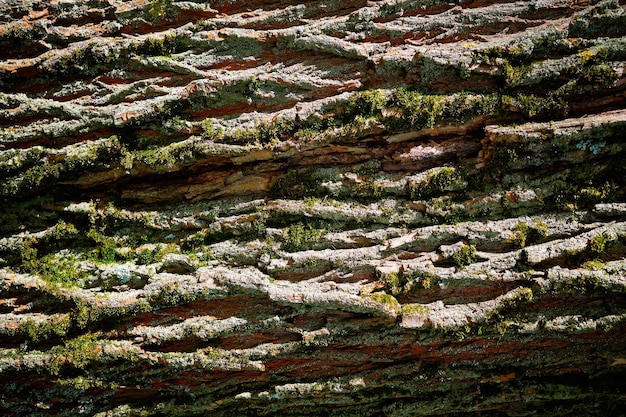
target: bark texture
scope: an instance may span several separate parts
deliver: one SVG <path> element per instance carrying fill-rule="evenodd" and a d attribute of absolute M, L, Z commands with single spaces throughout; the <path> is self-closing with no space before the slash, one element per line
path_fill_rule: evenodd
<path fill-rule="evenodd" d="M 169 0 L 0 0 L 0 414 L 10 416 L 231 416 L 236 415 L 423 416 L 620 416 L 626 409 L 626 17 L 623 0 L 464 1 L 313 1 L 300 4 L 278 0 L 173 1 Z"/>

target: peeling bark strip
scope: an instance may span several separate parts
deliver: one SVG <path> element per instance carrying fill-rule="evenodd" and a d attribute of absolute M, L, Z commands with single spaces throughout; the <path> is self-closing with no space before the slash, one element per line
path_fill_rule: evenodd
<path fill-rule="evenodd" d="M 238 1 L 106 0 L 0 1 L 0 415 L 13 416 L 236 416 L 461 416 L 621 416 L 626 408 L 626 17 L 624 1 L 379 1 Z"/>

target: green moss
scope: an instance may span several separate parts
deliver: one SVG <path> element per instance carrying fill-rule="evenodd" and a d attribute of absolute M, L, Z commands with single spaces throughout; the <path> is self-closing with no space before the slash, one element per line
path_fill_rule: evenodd
<path fill-rule="evenodd" d="M 455 328 L 448 331 L 448 335 L 458 341 L 462 341 L 467 338 L 482 332 L 482 328 L 479 326 L 463 325 L 465 326 L 459 326 Z"/>
<path fill-rule="evenodd" d="M 58 346 L 49 350 L 53 357 L 52 361 L 48 364 L 48 368 L 53 375 L 58 375 L 64 367 L 68 365 L 77 369 L 85 369 L 93 362 L 99 359 L 101 355 L 99 347 L 98 335 L 91 334 L 87 334 L 65 342 L 63 347 Z"/>
<path fill-rule="evenodd" d="M 141 249 L 135 250 L 135 262 L 139 265 L 148 265 L 159 262 L 162 260 L 165 255 L 172 253 L 180 253 L 180 249 L 177 245 L 173 244 L 169 244 L 165 245 L 161 244 L 157 244 L 156 246 L 152 247 L 148 247 Z"/>
<path fill-rule="evenodd" d="M 56 240 L 71 239 L 76 238 L 79 232 L 75 225 L 70 223 L 66 223 L 64 220 L 59 220 L 55 226 L 54 226 L 52 234 L 52 238 Z"/>
<path fill-rule="evenodd" d="M 385 274 L 381 276 L 381 280 L 385 285 L 386 289 L 390 290 L 391 291 L 397 291 L 398 288 L 399 290 L 400 284 L 400 278 L 399 273 L 393 272 L 391 273 Z"/>
<path fill-rule="evenodd" d="M 540 242 L 544 240 L 548 235 L 548 226 L 541 220 L 534 220 L 530 228 L 528 236 L 527 241 L 534 243 Z"/>
<path fill-rule="evenodd" d="M 520 93 L 513 96 L 504 95 L 502 98 L 503 109 L 522 113 L 531 118 L 538 116 L 542 118 L 556 118 L 562 116 L 567 111 L 567 104 L 562 98 L 554 94 L 549 94 L 545 96 L 529 95 Z"/>
<path fill-rule="evenodd" d="M 516 67 L 522 67 L 531 63 L 531 61 L 538 61 L 553 57 L 561 56 L 571 52 L 575 47 L 566 37 L 565 33 L 555 28 L 551 28 L 544 30 L 535 32 L 534 34 L 520 38 L 506 45 L 497 45 L 485 50 L 476 51 L 474 54 L 475 61 L 483 62 L 492 65 L 500 65 Z"/>
<path fill-rule="evenodd" d="M 182 242 L 183 249 L 187 251 L 194 249 L 202 248 L 204 251 L 204 246 L 227 240 L 235 237 L 233 230 L 224 230 L 219 223 L 213 223 L 210 227 L 189 236 L 186 240 Z M 252 230 L 253 234 L 254 230 Z"/>
<path fill-rule="evenodd" d="M 403 291 L 407 280 L 404 275 L 402 271 L 383 274 L 379 279 L 384 283 L 386 291 L 391 293 L 395 295 Z"/>
<path fill-rule="evenodd" d="M 299 130 L 295 121 L 285 118 L 279 118 L 269 122 L 264 122 L 256 123 L 253 127 L 243 128 L 238 128 L 224 133 L 220 130 L 216 130 L 210 126 L 202 126 L 205 130 L 205 136 L 210 136 L 216 141 L 232 144 L 247 145 L 256 145 L 275 144 L 297 135 Z"/>
<path fill-rule="evenodd" d="M 518 288 L 512 297 L 507 297 L 498 303 L 495 309 L 490 314 L 488 318 L 487 323 L 495 326 L 497 331 L 502 335 L 505 333 L 508 328 L 512 325 L 516 318 L 523 317 L 524 308 L 528 303 L 532 302 L 534 296 L 533 291 L 529 288 Z"/>
<path fill-rule="evenodd" d="M 338 114 L 339 120 L 344 123 L 348 123 L 359 117 L 368 118 L 381 116 L 382 112 L 387 107 L 387 99 L 381 90 L 368 90 L 354 94 L 340 110 L 342 110 Z"/>
<path fill-rule="evenodd" d="M 184 36 L 177 34 L 167 34 L 162 37 L 147 37 L 141 43 L 133 45 L 128 52 L 131 54 L 136 54 L 142 56 L 168 56 L 186 49 L 189 45 L 189 39 Z"/>
<path fill-rule="evenodd" d="M 79 174 L 87 171 L 102 164 L 110 163 L 112 161 L 119 160 L 122 152 L 122 146 L 116 135 L 108 138 L 97 140 L 93 142 L 89 142 L 69 149 L 65 157 L 63 170 L 69 174 Z"/>
<path fill-rule="evenodd" d="M 304 197 L 303 201 L 307 208 L 311 208 L 315 207 L 316 204 L 321 202 L 322 201 L 318 198 L 316 197 Z"/>
<path fill-rule="evenodd" d="M 37 259 L 38 251 L 35 246 L 36 240 L 23 240 L 17 247 L 18 255 L 20 259 L 22 267 L 28 270 L 34 270 Z"/>
<path fill-rule="evenodd" d="M 73 312 L 72 316 L 74 321 L 79 328 L 86 328 L 87 324 L 93 321 L 95 317 L 94 310 L 90 305 L 86 303 L 82 300 L 76 300 L 76 308 Z"/>
<path fill-rule="evenodd" d="M 516 149 L 515 145 L 504 141 L 495 143 L 487 168 L 489 175 L 497 179 L 501 179 L 505 175 L 515 169 L 519 169 L 518 165 L 520 162 L 520 156 L 521 150 Z"/>
<path fill-rule="evenodd" d="M 308 141 L 320 135 L 321 131 L 317 129 L 313 128 L 309 128 L 305 127 L 306 128 L 301 128 L 294 132 L 294 138 L 300 141 Z"/>
<path fill-rule="evenodd" d="M 65 314 L 61 315 L 55 315 L 50 318 L 52 319 L 41 322 L 36 322 L 32 319 L 28 319 L 20 323 L 15 333 L 24 335 L 31 341 L 35 343 L 50 339 L 52 337 L 64 337 L 67 333 L 71 326 L 71 320 L 69 314 Z"/>
<path fill-rule="evenodd" d="M 149 22 L 156 24 L 168 19 L 174 17 L 177 13 L 173 5 L 173 0 L 152 0 L 149 4 L 148 8 L 144 10 L 144 15 Z"/>
<path fill-rule="evenodd" d="M 386 194 L 386 190 L 385 186 L 383 182 L 379 181 L 374 177 L 368 177 L 361 181 L 355 183 L 353 187 L 351 187 L 351 193 L 360 200 L 376 200 L 381 198 Z"/>
<path fill-rule="evenodd" d="M 438 283 L 440 279 L 434 274 L 427 272 L 419 270 L 415 270 L 408 272 L 404 272 L 404 279 L 410 286 L 412 290 L 419 290 L 423 289 L 427 290 Z"/>
<path fill-rule="evenodd" d="M 73 49 L 68 53 L 46 64 L 46 68 L 55 75 L 63 78 L 78 74 L 87 75 L 95 75 L 116 66 L 125 67 L 120 63 L 130 60 L 134 55 L 151 56 L 168 56 L 180 51 L 184 50 L 190 46 L 190 38 L 177 34 L 167 34 L 161 37 L 149 36 L 135 43 L 131 44 L 125 49 L 104 48 L 96 42 L 91 42 L 86 45 Z M 169 0 L 157 0 L 157 2 L 169 2 Z"/>
<path fill-rule="evenodd" d="M 420 80 L 420 84 L 427 85 L 435 81 L 437 81 L 445 77 L 446 70 L 448 69 L 448 65 L 439 63 L 429 58 L 425 57 L 419 70 Z"/>
<path fill-rule="evenodd" d="M 12 50 L 18 50 L 23 47 L 32 45 L 35 41 L 45 38 L 47 34 L 46 26 L 38 21 L 31 24 L 24 25 L 22 21 L 13 21 L 11 24 L 5 25 L 3 33 L 0 34 L 0 48 Z"/>
<path fill-rule="evenodd" d="M 282 239 L 283 244 L 282 245 L 283 249 L 290 251 L 302 250 L 303 249 L 310 248 L 312 244 L 316 243 L 323 237 L 326 232 L 324 229 L 317 229 L 309 225 L 305 225 L 301 223 L 297 223 L 288 227 L 284 232 Z"/>
<path fill-rule="evenodd" d="M 395 297 L 389 294 L 382 292 L 376 292 L 367 295 L 366 298 L 370 299 L 374 301 L 382 306 L 388 311 L 392 313 L 397 313 L 400 309 L 400 305 Z"/>
<path fill-rule="evenodd" d="M 605 265 L 605 263 L 599 260 L 591 260 L 583 263 L 582 267 L 586 269 L 594 271 L 603 269 Z"/>
<path fill-rule="evenodd" d="M 87 232 L 86 236 L 94 242 L 97 247 L 91 251 L 89 255 L 89 259 L 99 262 L 107 263 L 111 263 L 118 260 L 116 249 L 117 249 L 117 243 L 115 239 L 107 236 L 92 227 Z"/>
<path fill-rule="evenodd" d="M 103 51 L 96 42 L 91 42 L 84 46 L 71 50 L 69 54 L 62 55 L 51 63 L 48 68 L 54 75 L 65 78 L 75 74 L 94 75 L 108 68 L 122 57 L 118 54 L 112 53 L 112 51 Z"/>
<path fill-rule="evenodd" d="M 582 82 L 586 84 L 594 84 L 599 85 L 603 87 L 611 87 L 618 79 L 619 81 L 620 76 L 612 67 L 606 64 L 602 63 L 601 64 L 593 65 L 585 69 L 581 77 Z"/>
<path fill-rule="evenodd" d="M 206 233 L 202 231 L 190 235 L 184 239 L 181 243 L 181 249 L 187 253 L 191 252 L 196 251 L 203 247 L 205 244 Z"/>
<path fill-rule="evenodd" d="M 139 151 L 134 154 L 134 159 L 156 168 L 162 167 L 168 169 L 175 166 L 188 165 L 192 163 L 203 156 L 197 147 L 196 139 L 190 139 L 163 146 L 154 145 Z"/>
<path fill-rule="evenodd" d="M 83 376 L 77 376 L 77 377 L 65 379 L 60 379 L 56 382 L 60 385 L 64 387 L 68 387 L 75 390 L 83 392 L 90 388 L 94 385 L 96 385 L 95 381 L 93 381 Z"/>
<path fill-rule="evenodd" d="M 66 255 L 62 256 L 54 254 L 50 254 L 40 257 L 37 256 L 37 250 L 27 244 L 21 251 L 22 261 L 22 269 L 26 272 L 37 275 L 47 282 L 65 287 L 81 286 L 87 277 L 87 272 L 82 270 L 78 262 L 74 255 Z"/>
<path fill-rule="evenodd" d="M 187 304 L 193 301 L 199 297 L 199 295 L 186 292 L 182 289 L 178 283 L 173 283 L 161 287 L 158 292 L 154 293 L 149 296 L 147 301 L 150 306 L 162 308 Z"/>
<path fill-rule="evenodd" d="M 590 39 L 609 36 L 622 36 L 626 34 L 626 15 L 621 8 L 617 0 L 608 0 L 599 2 L 585 10 L 575 19 L 573 20 L 568 29 L 569 37 L 580 37 Z"/>
<path fill-rule="evenodd" d="M 151 311 L 152 307 L 147 301 L 141 300 L 132 304 L 121 307 L 98 307 L 88 303 L 81 299 L 74 299 L 75 307 L 71 313 L 71 318 L 73 323 L 77 328 L 82 329 L 89 328 L 93 323 L 109 320 L 119 321 L 121 319 L 131 317 L 135 315 Z"/>
<path fill-rule="evenodd" d="M 464 188 L 466 184 L 463 177 L 457 169 L 453 167 L 444 167 L 431 170 L 424 181 L 416 182 L 409 182 L 407 185 L 410 196 L 414 199 L 421 199 L 437 195 L 449 191 L 459 190 Z"/>
<path fill-rule="evenodd" d="M 515 234 L 513 238 L 509 239 L 509 241 L 514 243 L 521 248 L 525 247 L 528 244 L 532 244 L 539 243 L 546 238 L 548 230 L 546 224 L 540 220 L 535 220 L 533 223 L 519 222 L 514 227 Z"/>
<path fill-rule="evenodd" d="M 74 178 L 84 173 L 89 172 L 113 161 L 120 160 L 123 150 L 116 136 L 79 145 L 74 145 L 67 148 L 60 162 L 58 156 L 50 157 L 54 152 L 43 149 L 36 153 L 40 157 L 36 165 L 30 167 L 30 163 L 24 164 L 23 168 L 28 167 L 20 173 L 9 178 L 0 185 L 0 195 L 26 197 L 40 192 L 53 185 L 61 179 L 68 178 Z"/>
<path fill-rule="evenodd" d="M 606 251 L 611 240 L 608 236 L 604 234 L 599 234 L 590 239 L 587 245 L 587 248 L 590 253 L 594 255 L 602 255 Z"/>
<path fill-rule="evenodd" d="M 252 222 L 252 231 L 255 237 L 262 238 L 266 236 L 266 232 L 267 228 L 264 218 L 261 217 L 256 219 Z"/>
<path fill-rule="evenodd" d="M 454 100 L 449 107 L 447 114 L 456 120 L 462 122 L 478 117 L 487 117 L 497 115 L 501 110 L 501 98 L 499 94 L 472 94 L 465 92 L 461 92 L 453 97 Z"/>
<path fill-rule="evenodd" d="M 281 198 L 300 199 L 307 197 L 318 196 L 325 196 L 328 191 L 321 183 L 331 176 L 326 173 L 321 171 L 303 170 L 290 170 L 287 174 L 277 180 L 272 187 L 270 192 L 272 196 Z"/>
<path fill-rule="evenodd" d="M 505 78 L 505 81 L 508 86 L 515 87 L 521 85 L 525 78 L 526 74 L 530 72 L 531 68 L 529 65 L 519 66 L 514 66 L 509 63 L 505 61 L 502 67 L 503 69 L 503 74 Z"/>
<path fill-rule="evenodd" d="M 443 167 L 429 175 L 428 180 L 429 186 L 438 191 L 443 191 L 449 189 L 453 186 L 458 185 L 461 178 L 459 172 L 455 168 L 451 167 Z"/>
<path fill-rule="evenodd" d="M 62 165 L 58 164 L 52 164 L 48 165 L 37 165 L 30 168 L 21 174 L 5 180 L 0 187 L 0 194 L 7 196 L 13 196 L 20 195 L 20 197 L 34 195 L 43 188 L 52 185 L 60 175 L 63 170 Z"/>
<path fill-rule="evenodd" d="M 276 143 L 286 139 L 295 134 L 296 130 L 296 126 L 293 120 L 283 118 L 279 118 L 271 122 L 261 124 L 257 127 L 258 131 L 258 136 L 255 141 L 263 144 L 270 143 Z"/>
<path fill-rule="evenodd" d="M 605 171 L 603 175 L 599 175 L 594 171 L 600 167 L 595 162 L 587 165 L 585 170 L 571 171 L 567 177 L 562 181 L 555 181 L 553 194 L 549 203 L 560 209 L 572 210 L 581 209 L 589 209 L 595 204 L 603 202 L 612 202 L 621 201 L 624 195 L 624 188 L 621 183 L 621 179 L 624 177 L 619 169 L 615 171 Z M 618 166 L 614 161 L 611 165 Z M 605 178 L 611 178 L 606 181 Z"/>
<path fill-rule="evenodd" d="M 200 126 L 203 131 L 203 138 L 209 138 L 216 139 L 224 133 L 221 127 L 216 127 L 215 120 L 211 118 L 207 118 L 200 122 Z"/>
<path fill-rule="evenodd" d="M 574 279 L 566 283 L 566 287 L 574 294 L 578 295 L 592 293 L 598 290 L 600 282 L 597 276 L 589 274 L 584 274 L 575 279 Z"/>
<path fill-rule="evenodd" d="M 462 246 L 458 251 L 453 254 L 452 258 L 457 268 L 462 269 L 469 265 L 473 263 L 477 260 L 476 249 L 472 244 Z"/>
<path fill-rule="evenodd" d="M 412 303 L 414 304 L 403 304 L 401 307 L 401 314 L 406 315 L 414 315 L 412 314 L 424 315 L 429 314 L 430 310 L 422 304 Z"/>
<path fill-rule="evenodd" d="M 39 146 L 34 146 L 28 149 L 9 149 L 0 151 L 0 172 L 7 177 L 17 172 L 25 170 L 41 161 L 46 155 L 45 147 Z"/>
<path fill-rule="evenodd" d="M 437 121 L 441 120 L 448 109 L 449 101 L 448 96 L 442 95 L 434 95 L 426 94 L 401 88 L 394 91 L 389 101 L 389 108 L 394 109 L 401 114 L 401 118 L 393 117 L 384 118 L 381 120 L 393 130 L 397 131 L 409 129 L 420 129 L 433 127 Z"/>
<path fill-rule="evenodd" d="M 333 262 L 325 259 L 313 258 L 309 258 L 297 264 L 293 265 L 289 267 L 289 271 L 298 272 L 306 272 L 323 273 L 331 270 L 333 266 Z"/>

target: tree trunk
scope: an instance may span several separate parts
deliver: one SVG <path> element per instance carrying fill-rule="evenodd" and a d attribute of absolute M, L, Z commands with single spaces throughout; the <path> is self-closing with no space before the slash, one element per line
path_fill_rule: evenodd
<path fill-rule="evenodd" d="M 626 415 L 626 15 L 624 1 L 486 1 L 322 1 L 299 4 L 283 1 L 64 0 L 56 2 L 3 0 L 0 11 L 0 414 L 8 416 L 166 416 L 303 415 L 338 416 L 611 416 Z"/>

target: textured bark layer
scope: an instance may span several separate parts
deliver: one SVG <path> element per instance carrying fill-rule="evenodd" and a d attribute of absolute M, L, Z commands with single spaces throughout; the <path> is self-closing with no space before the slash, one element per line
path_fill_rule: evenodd
<path fill-rule="evenodd" d="M 322 1 L 296 4 L 280 1 L 63 0 L 51 1 L 0 1 L 0 415 L 344 415 L 427 416 L 470 415 L 623 415 L 626 404 L 626 142 L 626 15 L 623 1 L 566 1 Z"/>

